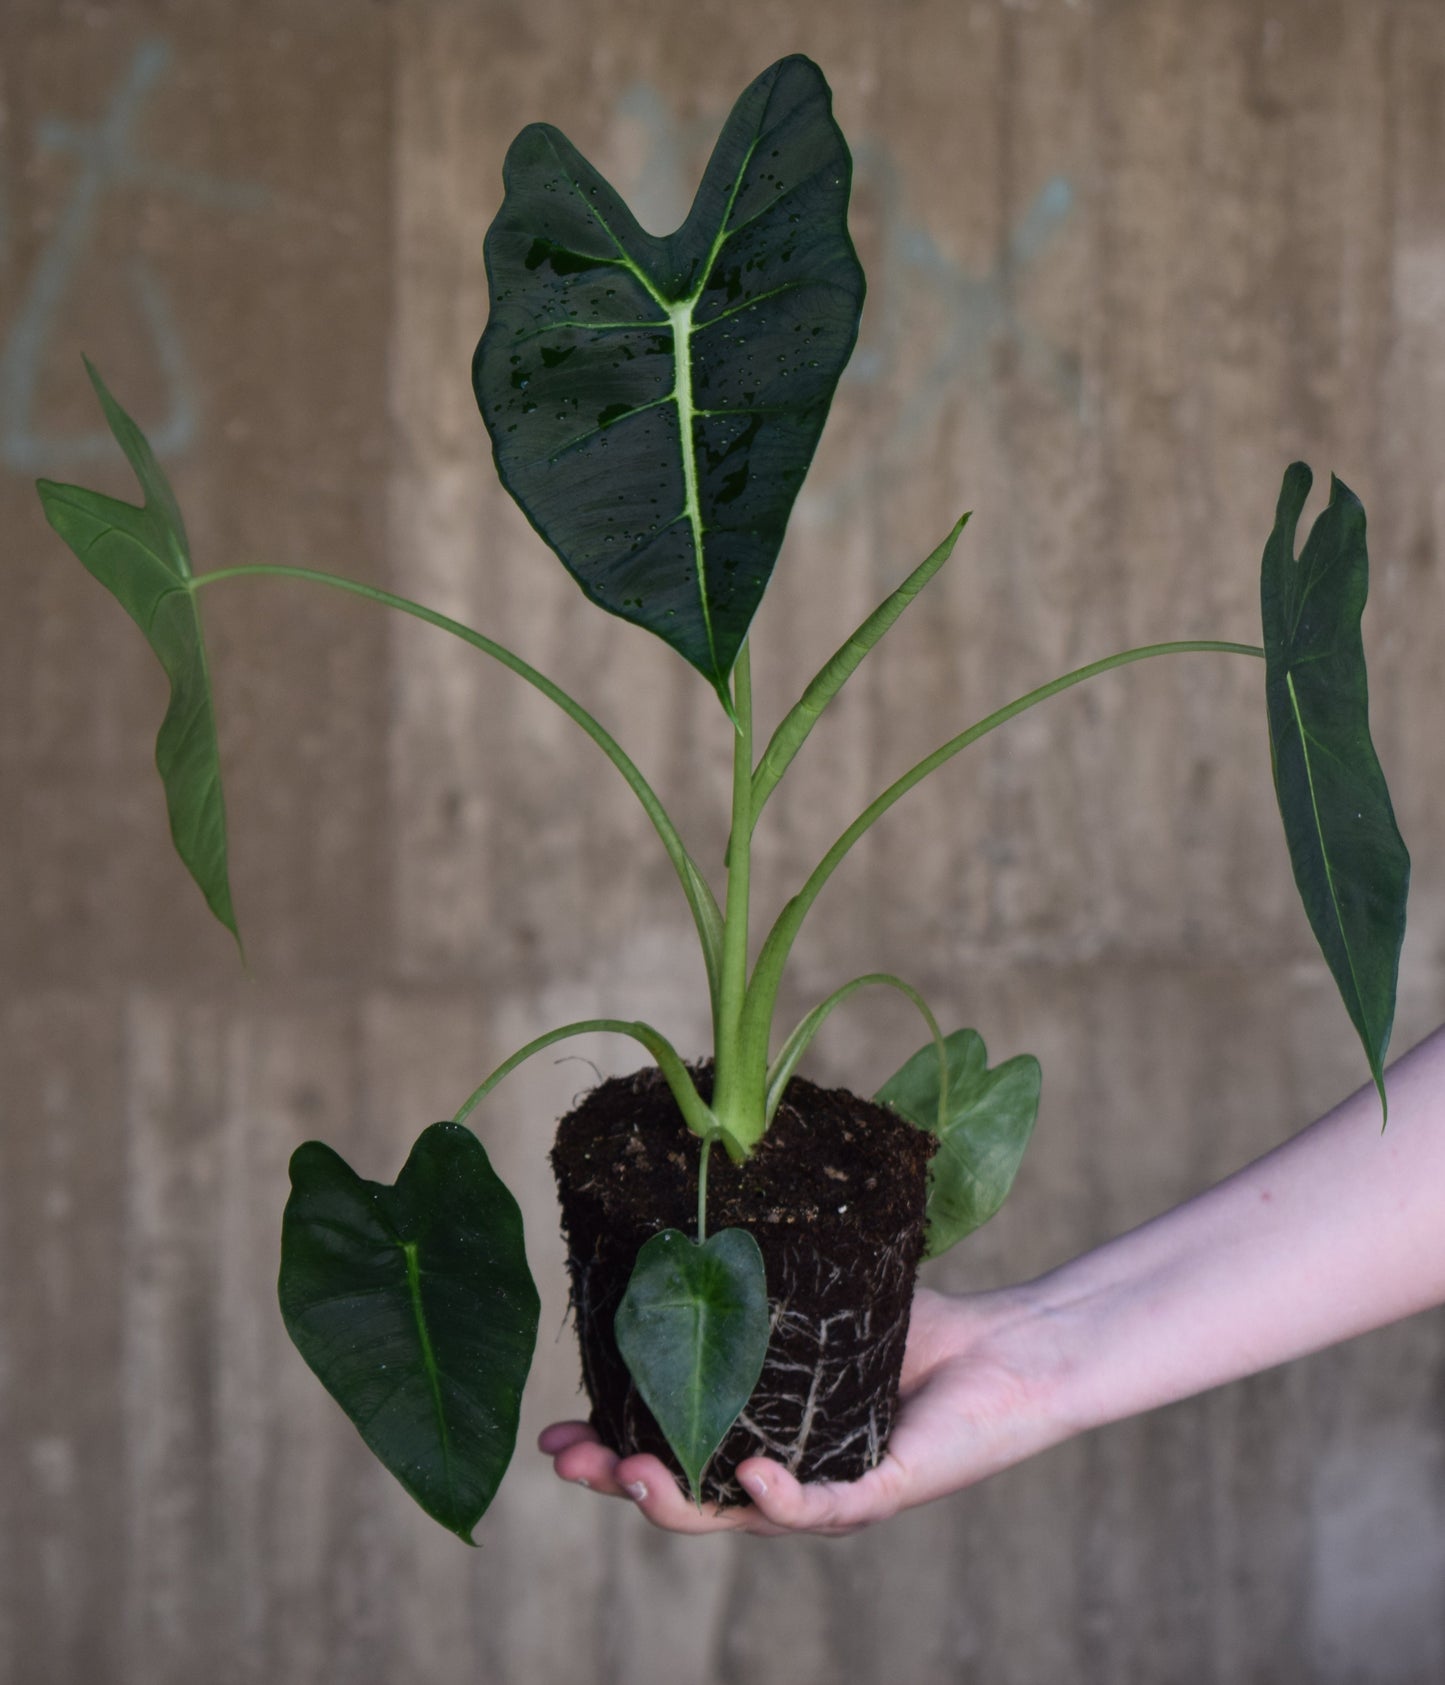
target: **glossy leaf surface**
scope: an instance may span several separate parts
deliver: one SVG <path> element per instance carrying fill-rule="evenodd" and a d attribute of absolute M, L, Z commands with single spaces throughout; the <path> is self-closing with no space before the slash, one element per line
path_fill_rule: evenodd
<path fill-rule="evenodd" d="M 526 1263 L 521 1213 L 475 1137 L 462 1125 L 441 1122 L 422 1132 L 394 1186 L 362 1180 L 332 1148 L 307 1142 L 291 1158 L 292 1191 L 283 1220 L 279 1298 L 286 1327 L 301 1354 L 380 1460 L 428 1513 L 466 1541 L 497 1490 L 515 1446 L 521 1396 L 535 1343 L 540 1303 Z"/>
<path fill-rule="evenodd" d="M 1039 1102 L 1041 1075 L 1037 1058 L 1021 1054 L 990 1070 L 984 1042 L 975 1030 L 962 1029 L 944 1038 L 949 1077 L 943 1123 L 939 1123 L 939 1060 L 932 1042 L 919 1051 L 874 1096 L 940 1139 L 940 1144 L 930 1167 L 926 1256 L 937 1256 L 987 1221 L 1002 1205 L 1012 1185 L 1034 1127 Z"/>
<path fill-rule="evenodd" d="M 485 242 L 492 310 L 474 360 L 473 383 L 504 483 L 592 601 L 662 636 L 722 692 L 773 568 L 791 508 L 816 446 L 835 387 L 856 338 L 865 282 L 845 225 L 852 164 L 821 72 L 798 55 L 769 67 L 740 97 L 723 129 L 686 222 L 667 238 L 645 234 L 618 194 L 556 128 L 540 124 L 524 129 L 506 155 L 504 201 Z"/>
<path fill-rule="evenodd" d="M 1313 479 L 1308 466 L 1295 462 L 1285 473 L 1273 532 L 1264 551 L 1261 588 L 1267 703 L 1274 779 L 1294 874 L 1309 920 L 1361 1040 L 1384 1104 L 1383 1066 L 1393 1021 L 1399 956 L 1404 934 L 1409 862 L 1369 730 L 1367 678 L 1360 624 L 1369 584 L 1364 509 L 1352 492 L 1332 476 L 1329 504 L 1316 521 L 1297 560 L 1294 546 L 1298 522 Z"/>
<path fill-rule="evenodd" d="M 80 487 L 41 480 L 37 486 L 48 521 L 96 579 L 112 593 L 143 632 L 170 680 L 170 701 L 156 740 L 156 763 L 163 782 L 174 845 L 216 917 L 238 937 L 229 883 L 226 831 L 213 700 L 185 529 L 174 494 L 144 435 L 109 392 L 88 360 L 86 367 L 112 433 L 133 468 L 145 498 L 140 507 Z"/>
<path fill-rule="evenodd" d="M 706 1465 L 750 1397 L 763 1367 L 770 1331 L 764 1263 L 756 1242 L 746 1230 L 722 1229 L 700 1245 L 678 1230 L 663 1230 L 643 1245 L 615 1319 L 616 1342 L 642 1397 L 677 1456 L 696 1497 Z"/>

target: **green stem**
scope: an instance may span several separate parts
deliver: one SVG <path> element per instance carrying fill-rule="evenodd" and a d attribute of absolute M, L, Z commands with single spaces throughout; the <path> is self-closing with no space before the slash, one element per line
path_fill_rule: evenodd
<path fill-rule="evenodd" d="M 706 1207 L 708 1168 L 710 1152 L 713 1142 L 713 1136 L 704 1138 L 701 1149 L 699 1165 L 697 1233 L 698 1245 L 704 1244 L 706 1238 Z"/>
<path fill-rule="evenodd" d="M 321 571 L 276 564 L 259 564 L 217 570 L 191 578 L 191 588 L 233 578 L 263 576 L 294 579 L 325 585 L 403 612 L 448 632 L 501 663 L 549 699 L 586 732 L 608 757 L 637 797 L 659 837 L 678 876 L 692 912 L 702 946 L 715 1018 L 718 1010 L 719 972 L 722 918 L 715 899 L 662 804 L 635 764 L 606 729 L 556 684 L 509 649 L 462 623 L 413 601 L 359 581 Z"/>
<path fill-rule="evenodd" d="M 706 1140 L 720 1133 L 717 1118 L 699 1095 L 683 1062 L 667 1039 L 649 1025 L 638 1021 L 597 1018 L 573 1022 L 547 1032 L 535 1038 L 505 1060 L 483 1080 L 458 1110 L 452 1121 L 462 1124 L 490 1091 L 525 1060 L 550 1045 L 583 1033 L 606 1032 L 624 1035 L 641 1043 L 657 1062 L 689 1129 Z"/>
<path fill-rule="evenodd" d="M 750 869 L 752 822 L 752 708 L 749 647 L 745 641 L 735 664 L 733 686 L 735 728 L 731 828 L 728 850 L 719 1007 L 715 1028 L 715 1069 L 713 1109 L 731 1137 L 738 1139 L 756 1138 L 762 1119 L 766 1070 L 749 1074 L 739 1040 L 748 987 Z"/>
<path fill-rule="evenodd" d="M 867 655 L 950 557 L 970 515 L 964 514 L 930 555 L 863 621 L 806 686 L 801 697 L 776 728 L 753 776 L 752 819 L 755 826 L 763 807 L 817 721 Z"/>
<path fill-rule="evenodd" d="M 810 1043 L 833 1010 L 860 989 L 870 986 L 888 986 L 900 992 L 916 1006 L 926 1023 L 939 1059 L 939 1094 L 936 1123 L 940 1136 L 946 1119 L 949 1088 L 947 1050 L 935 1016 L 920 992 L 894 974 L 872 973 L 854 979 L 836 990 L 804 1017 L 786 1041 L 768 1071 L 765 1119 L 770 1124 L 785 1093 L 789 1080 Z"/>
<path fill-rule="evenodd" d="M 1018 714 L 1092 677 L 1129 664 L 1160 655 L 1193 652 L 1235 653 L 1263 658 L 1264 651 L 1258 646 L 1215 640 L 1187 640 L 1140 647 L 1093 662 L 1033 690 L 993 712 L 942 745 L 883 791 L 836 840 L 798 893 L 784 907 L 765 940 L 747 993 L 742 1034 L 744 1053 L 762 1047 L 764 1060 L 781 976 L 792 945 L 807 913 L 830 876 L 854 845 L 896 801 L 952 757 Z"/>

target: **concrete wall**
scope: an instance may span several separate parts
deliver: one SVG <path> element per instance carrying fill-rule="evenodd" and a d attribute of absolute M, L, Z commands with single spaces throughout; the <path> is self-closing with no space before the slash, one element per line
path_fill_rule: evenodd
<path fill-rule="evenodd" d="M 658 229 L 676 224 L 729 101 L 770 58 L 801 48 L 823 64 L 859 163 L 853 222 L 871 284 L 864 329 L 754 640 L 765 719 L 965 506 L 977 514 L 950 570 L 852 685 L 771 809 L 757 871 L 773 906 L 860 805 L 921 752 L 1028 685 L 1126 644 L 1197 635 L 1255 639 L 1257 564 L 1284 464 L 1300 455 L 1358 490 L 1371 513 L 1373 725 L 1417 871 L 1395 1046 L 1405 1048 L 1445 1015 L 1445 569 L 1445 12 L 1437 0 L 993 0 L 391 3 L 2 0 L 0 20 L 0 567 L 0 1676 L 21 1685 L 113 1681 L 878 1682 L 1425 1682 L 1445 1677 L 1445 1321 L 1433 1316 L 1065 1447 L 967 1494 L 841 1544 L 676 1541 L 556 1483 L 525 1442 L 577 1398 L 544 1145 L 590 1065 L 542 1059 L 512 1078 L 477 1121 L 525 1207 L 545 1311 L 518 1462 L 471 1554 L 423 1518 L 380 1471 L 285 1341 L 273 1297 L 289 1149 L 318 1134 L 378 1178 L 506 1052 L 550 1024 L 600 1011 L 646 1017 L 700 1049 L 707 1012 L 685 910 L 639 810 L 582 734 L 501 671 L 428 629 L 301 585 L 237 582 L 207 595 L 248 976 L 171 854 L 150 752 L 165 686 L 134 630 L 45 529 L 30 483 L 37 472 L 127 490 L 80 371 L 86 349 L 159 444 L 204 567 L 273 559 L 343 571 L 427 600 L 514 645 L 616 727 L 710 862 L 723 846 L 727 736 L 707 689 L 660 644 L 591 610 L 495 484 L 466 369 L 486 312 L 481 250 L 507 141 L 526 120 L 557 120 Z M 1009 1208 L 930 1277 L 956 1290 L 1032 1274 L 1172 1204 L 1283 1138 L 1359 1083 L 1363 1065 L 1297 907 L 1274 812 L 1255 663 L 1193 656 L 1110 675 L 995 735 L 893 814 L 836 877 L 797 955 L 792 1006 L 865 969 L 901 971 L 999 1054 L 1035 1050 L 1046 1075 L 1037 1140 Z M 869 1091 L 919 1039 L 902 1002 L 871 1000 L 822 1036 L 812 1074 Z M 628 1045 L 577 1047 L 604 1071 L 634 1062 Z"/>

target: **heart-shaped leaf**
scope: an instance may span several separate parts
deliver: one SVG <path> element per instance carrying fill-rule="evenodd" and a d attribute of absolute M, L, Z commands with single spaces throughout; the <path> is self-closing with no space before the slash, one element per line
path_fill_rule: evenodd
<path fill-rule="evenodd" d="M 764 1263 L 756 1242 L 746 1230 L 723 1229 L 699 1244 L 678 1230 L 663 1230 L 643 1245 L 613 1324 L 618 1348 L 642 1397 L 677 1456 L 696 1498 L 704 1469 L 756 1386 L 767 1349 L 770 1330 Z"/>
<path fill-rule="evenodd" d="M 852 165 L 820 70 L 796 55 L 771 66 L 742 94 L 721 133 L 687 221 L 668 238 L 645 234 L 617 193 L 555 127 L 538 124 L 521 131 L 504 162 L 505 200 L 484 242 L 492 309 L 474 360 L 473 379 L 502 480 L 593 602 L 658 634 L 704 674 L 721 694 L 774 566 L 788 516 L 814 452 L 837 381 L 856 340 L 865 282 L 845 224 Z"/>
<path fill-rule="evenodd" d="M 930 1167 L 926 1256 L 936 1257 L 993 1216 L 1007 1198 L 1033 1129 L 1039 1103 L 1041 1075 L 1037 1058 L 1019 1054 L 990 1071 L 983 1039 L 972 1029 L 962 1029 L 944 1038 L 949 1076 L 945 1118 L 939 1127 L 939 1058 L 933 1042 L 918 1051 L 874 1096 L 940 1139 Z"/>
<path fill-rule="evenodd" d="M 140 508 L 84 488 L 41 480 L 37 486 L 48 521 L 90 571 L 117 599 L 142 630 L 170 680 L 170 701 L 156 740 L 156 763 L 163 782 L 174 844 L 216 917 L 239 939 L 228 878 L 226 830 L 213 702 L 186 534 L 175 496 L 143 433 L 110 394 L 89 360 L 85 364 L 111 431 L 132 466 L 145 496 Z"/>
<path fill-rule="evenodd" d="M 526 1263 L 520 1210 L 475 1137 L 463 1125 L 439 1123 L 422 1132 L 393 1187 L 363 1180 L 330 1148 L 316 1141 L 299 1147 L 290 1162 L 292 1189 L 283 1220 L 279 1300 L 288 1332 L 302 1355 L 384 1465 L 428 1513 L 466 1541 L 498 1488 L 515 1446 L 521 1395 L 535 1344 L 540 1302 Z"/>
<path fill-rule="evenodd" d="M 1410 864 L 1369 732 L 1367 678 L 1360 623 L 1369 585 L 1364 508 L 1350 490 L 1332 476 L 1329 504 L 1316 521 L 1297 561 L 1294 552 L 1296 528 L 1313 479 L 1305 463 L 1293 463 L 1285 472 L 1273 531 L 1263 554 L 1261 589 L 1267 702 L 1274 780 L 1295 878 L 1309 920 L 1362 1042 L 1384 1106 L 1383 1064 L 1393 1021 L 1399 957 L 1404 931 Z"/>

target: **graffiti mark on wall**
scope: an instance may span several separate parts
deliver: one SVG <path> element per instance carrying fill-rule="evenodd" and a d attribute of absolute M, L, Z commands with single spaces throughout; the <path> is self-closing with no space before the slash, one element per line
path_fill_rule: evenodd
<path fill-rule="evenodd" d="M 939 424 L 943 410 L 963 391 L 992 399 L 991 358 L 1006 346 L 1028 378 L 1038 381 L 1071 409 L 1080 404 L 1077 358 L 1055 345 L 1032 324 L 1021 301 L 1025 281 L 1046 262 L 1075 206 L 1076 192 L 1067 177 L 1046 180 L 1001 242 L 989 269 L 975 271 L 956 261 L 912 215 L 902 174 L 888 147 L 870 136 L 854 145 L 856 201 L 875 207 L 880 250 L 870 257 L 870 293 L 861 342 L 843 376 L 843 390 L 862 388 L 894 404 L 886 458 L 830 487 L 810 481 L 808 496 L 822 501 L 831 515 L 867 492 L 871 482 Z M 715 114 L 682 121 L 656 89 L 642 83 L 627 90 L 616 106 L 622 164 L 618 184 L 645 228 L 661 233 L 681 224 L 696 184 L 693 172 L 716 134 Z M 896 395 L 888 388 L 906 360 L 920 369 Z M 933 335 L 925 355 L 918 355 L 919 333 Z"/>
<path fill-rule="evenodd" d="M 40 431 L 35 419 L 49 353 L 67 301 L 85 264 L 100 210 L 109 194 L 122 191 L 175 196 L 221 213 L 253 212 L 268 203 L 268 192 L 256 185 L 224 181 L 139 154 L 131 140 L 144 107 L 168 68 L 172 54 L 167 42 L 155 39 L 141 44 L 112 92 L 99 123 L 84 127 L 56 117 L 40 121 L 35 132 L 36 148 L 74 158 L 77 166 L 70 192 L 30 276 L 29 285 L 0 352 L 0 461 L 24 472 L 49 471 L 108 455 L 113 448 L 106 432 L 57 433 Z M 182 337 L 163 281 L 138 253 L 126 265 L 125 279 L 159 371 L 166 406 L 160 418 L 145 425 L 158 455 L 173 455 L 187 449 L 197 437 L 199 404 Z"/>
<path fill-rule="evenodd" d="M 950 255 L 910 210 L 901 171 L 885 145 L 867 136 L 855 147 L 856 195 L 874 207 L 879 249 L 870 255 L 871 289 L 863 341 L 844 375 L 845 389 L 860 388 L 893 407 L 886 456 L 894 460 L 933 429 L 962 389 L 990 401 L 989 360 L 1006 345 L 1026 372 L 1071 405 L 1078 404 L 1078 366 L 1032 325 L 1020 301 L 1025 280 L 1045 263 L 1074 207 L 1074 189 L 1062 175 L 1046 181 L 1001 243 L 989 269 L 972 270 Z M 105 433 L 45 431 L 37 420 L 51 353 L 77 280 L 84 272 L 100 212 L 113 194 L 164 195 L 222 215 L 255 212 L 270 203 L 266 190 L 253 184 L 224 181 L 139 152 L 132 136 L 172 60 L 168 42 L 153 39 L 139 46 L 93 127 L 52 116 L 36 125 L 34 145 L 76 162 L 69 190 L 0 350 L 0 462 L 20 471 L 51 471 L 109 454 Z M 695 187 L 694 170 L 716 133 L 715 112 L 684 120 L 655 88 L 638 83 L 617 101 L 618 182 L 645 227 L 664 232 L 681 224 Z M 121 275 L 159 373 L 165 408 L 145 423 L 158 454 L 173 456 L 195 443 L 201 404 L 169 292 L 152 265 L 136 252 Z M 833 487 L 809 486 L 833 507 L 867 492 L 871 476 L 890 471 L 887 459 Z M 11 258 L 5 203 L 0 198 L 0 265 Z M 920 371 L 897 381 L 906 362 Z M 919 333 L 930 335 L 925 354 L 919 352 Z"/>
<path fill-rule="evenodd" d="M 898 168 L 888 151 L 876 141 L 865 140 L 856 152 L 859 178 L 880 207 L 884 223 L 879 315 L 844 378 L 871 385 L 886 376 L 929 301 L 942 305 L 943 333 L 928 357 L 928 375 L 910 398 L 898 426 L 904 440 L 934 420 L 941 396 L 956 389 L 959 379 L 985 374 L 989 352 L 1003 340 L 1011 342 L 1036 375 L 1072 403 L 1078 400 L 1078 378 L 1076 364 L 1033 328 L 1019 305 L 1019 282 L 1042 262 L 1073 208 L 1074 191 L 1066 177 L 1051 177 L 1007 233 L 988 271 L 971 271 L 946 254 L 928 230 L 910 221 Z"/>

